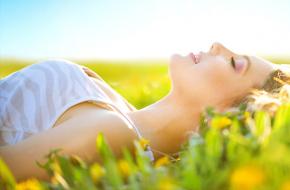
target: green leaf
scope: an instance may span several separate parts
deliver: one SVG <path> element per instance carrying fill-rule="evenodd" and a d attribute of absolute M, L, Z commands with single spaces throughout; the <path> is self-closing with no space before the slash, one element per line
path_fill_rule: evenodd
<path fill-rule="evenodd" d="M 134 143 L 136 151 L 136 159 L 137 165 L 142 173 L 145 175 L 149 175 L 152 170 L 152 166 L 151 162 L 149 158 L 145 153 L 139 142 L 135 141 L 134 142 Z"/>
<path fill-rule="evenodd" d="M 257 139 L 261 142 L 265 140 L 269 135 L 271 131 L 271 123 L 270 116 L 267 112 L 261 111 L 257 111 L 255 114 L 255 129 L 254 134 Z"/>
<path fill-rule="evenodd" d="M 11 190 L 15 189 L 16 182 L 14 177 L 12 173 L 8 167 L 5 163 L 1 158 L 0 156 L 0 189 L 5 189 L 10 190 L 11 188 Z"/>
<path fill-rule="evenodd" d="M 282 105 L 281 105 L 276 113 L 274 121 L 274 124 L 273 129 L 275 130 L 284 126 L 286 127 L 290 126 L 290 103 Z"/>
<path fill-rule="evenodd" d="M 220 158 L 223 149 L 223 145 L 221 135 L 219 130 L 214 128 L 212 128 L 206 135 L 205 139 L 206 143 L 206 155 L 215 158 Z"/>
<path fill-rule="evenodd" d="M 118 170 L 118 166 L 114 155 L 105 139 L 103 134 L 101 133 L 99 134 L 98 134 L 96 142 L 97 147 L 97 151 L 100 153 L 106 172 L 105 178 L 107 183 L 115 189 L 116 189 L 120 188 L 123 184 L 122 177 L 120 171 Z"/>

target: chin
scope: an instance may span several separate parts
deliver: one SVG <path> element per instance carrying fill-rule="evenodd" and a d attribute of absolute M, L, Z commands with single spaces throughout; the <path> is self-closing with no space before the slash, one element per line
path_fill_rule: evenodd
<path fill-rule="evenodd" d="M 178 58 L 179 55 L 178 54 L 174 54 L 170 57 L 169 64 L 169 68 L 172 69 L 176 67 L 177 66 Z"/>

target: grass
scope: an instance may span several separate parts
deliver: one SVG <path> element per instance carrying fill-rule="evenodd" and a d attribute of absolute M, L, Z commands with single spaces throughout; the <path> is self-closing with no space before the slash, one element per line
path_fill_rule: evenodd
<path fill-rule="evenodd" d="M 84 65 L 88 67 L 97 73 L 113 88 L 124 97 L 137 108 L 142 108 L 158 100 L 166 94 L 167 94 L 170 88 L 170 84 L 168 76 L 168 66 L 166 60 L 155 60 L 143 61 L 138 60 L 136 61 L 76 61 L 76 63 Z M 8 75 L 24 67 L 37 61 L 28 60 L 24 61 L 4 59 L 0 59 L 0 78 L 3 78 Z"/>
<path fill-rule="evenodd" d="M 134 156 L 124 149 L 122 158 L 115 158 L 102 134 L 98 135 L 96 142 L 96 149 L 102 158 L 102 163 L 86 163 L 75 155 L 62 155 L 60 151 L 55 150 L 48 154 L 46 163 L 41 166 L 52 177 L 49 182 L 39 180 L 34 178 L 17 183 L 4 162 L 0 160 L 0 189 L 23 189 L 27 188 L 36 189 L 104 189 L 109 190 L 113 189 L 136 190 L 140 189 L 165 190 L 185 190 L 189 189 L 206 190 L 224 189 L 239 190 L 252 190 L 256 189 L 273 190 L 290 190 L 290 182 L 290 90 L 287 90 L 280 94 L 283 101 L 273 114 L 265 109 L 248 111 L 247 105 L 240 105 L 237 109 L 222 113 L 217 112 L 209 107 L 205 112 L 200 120 L 200 134 L 194 134 L 182 148 L 178 156 L 173 158 L 168 156 L 162 157 L 154 163 L 150 162 L 144 154 L 144 146 L 142 142 L 135 142 L 135 152 Z M 137 107 L 141 108 L 155 101 L 167 93 L 169 89 L 169 80 L 167 74 L 167 66 L 162 62 L 152 65 L 136 65 L 124 63 L 117 65 L 110 63 L 99 63 L 94 64 L 84 62 L 87 66 L 96 71 L 119 92 Z M 6 75 L 13 70 L 6 71 L 0 70 Z M 18 69 L 20 66 L 12 66 Z"/>

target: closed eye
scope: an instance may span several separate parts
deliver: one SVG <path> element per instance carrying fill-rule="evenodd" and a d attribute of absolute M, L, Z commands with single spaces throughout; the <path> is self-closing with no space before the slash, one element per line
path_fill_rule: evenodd
<path fill-rule="evenodd" d="M 234 59 L 235 58 L 231 57 L 230 63 L 233 68 L 235 69 L 236 68 L 236 64 Z"/>

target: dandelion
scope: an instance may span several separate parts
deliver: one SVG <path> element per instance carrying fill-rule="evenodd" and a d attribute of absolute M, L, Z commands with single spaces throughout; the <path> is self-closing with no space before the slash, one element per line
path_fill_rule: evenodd
<path fill-rule="evenodd" d="M 164 156 L 160 158 L 155 162 L 155 167 L 158 168 L 158 167 L 166 165 L 170 163 L 170 161 L 168 157 L 169 156 Z"/>
<path fill-rule="evenodd" d="M 286 181 L 282 184 L 281 189 L 282 190 L 290 190 L 290 180 L 289 180 L 287 181 Z"/>
<path fill-rule="evenodd" d="M 159 182 L 158 186 L 158 190 L 172 190 L 177 189 L 177 187 L 172 179 L 168 178 L 163 178 L 165 179 L 161 179 Z"/>
<path fill-rule="evenodd" d="M 248 166 L 243 166 L 238 168 L 232 173 L 230 181 L 232 186 L 234 190 L 251 190 L 262 184 L 265 178 L 264 172 L 259 167 L 250 165 L 246 165 Z"/>
<path fill-rule="evenodd" d="M 230 120 L 228 117 L 222 116 L 224 117 L 215 117 L 212 119 L 210 125 L 211 123 L 211 126 L 217 129 L 222 129 L 232 124 L 231 118 Z"/>
<path fill-rule="evenodd" d="M 41 190 L 43 189 L 40 183 L 37 179 L 33 178 L 26 180 L 21 182 L 16 185 L 16 190 Z"/>
<path fill-rule="evenodd" d="M 101 177 L 105 175 L 105 169 L 98 164 L 99 163 L 94 163 L 90 168 L 90 173 L 93 180 L 93 181 L 97 183 L 100 179 Z"/>
<path fill-rule="evenodd" d="M 250 112 L 246 111 L 245 111 L 243 115 L 244 115 L 244 119 L 246 120 L 249 119 L 251 115 Z"/>
<path fill-rule="evenodd" d="M 126 160 L 122 159 L 118 161 L 118 167 L 122 174 L 122 176 L 127 177 L 131 174 L 131 169 L 129 164 Z"/>

